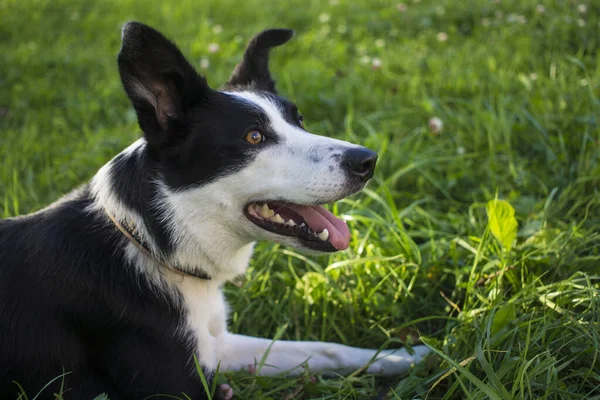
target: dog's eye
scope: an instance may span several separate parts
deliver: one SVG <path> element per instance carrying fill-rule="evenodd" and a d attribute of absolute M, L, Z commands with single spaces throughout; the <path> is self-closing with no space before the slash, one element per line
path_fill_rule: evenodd
<path fill-rule="evenodd" d="M 246 136 L 245 135 L 245 140 L 249 143 L 253 145 L 255 145 L 259 144 L 265 140 L 265 139 L 264 135 L 260 132 L 256 130 L 251 130 L 253 131 L 248 132 Z"/>
<path fill-rule="evenodd" d="M 304 117 L 301 115 L 299 115 L 298 118 L 298 122 L 303 129 L 304 129 Z"/>

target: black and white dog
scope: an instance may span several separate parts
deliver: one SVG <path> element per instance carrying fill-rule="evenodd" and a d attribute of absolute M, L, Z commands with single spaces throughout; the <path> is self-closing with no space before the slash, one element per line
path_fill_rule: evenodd
<path fill-rule="evenodd" d="M 194 356 L 209 379 L 219 365 L 221 370 L 249 369 L 267 355 L 261 374 L 299 374 L 305 366 L 318 373 L 347 373 L 370 363 L 367 372 L 386 375 L 401 374 L 428 353 L 427 347 L 417 346 L 413 355 L 403 349 L 380 352 L 321 342 L 274 341 L 227 333 L 227 309 L 221 285 L 245 272 L 256 240 L 268 240 L 317 252 L 331 252 L 348 248 L 350 235 L 346 224 L 321 206 L 360 191 L 373 174 L 377 156 L 373 151 L 353 144 L 307 133 L 295 104 L 278 96 L 268 68 L 269 49 L 287 42 L 294 32 L 286 29 L 265 30 L 251 41 L 242 59 L 222 91 L 212 90 L 172 42 L 150 27 L 134 22 L 124 25 L 118 64 L 123 85 L 136 111 L 143 136 L 101 168 L 91 182 L 43 210 L 30 215 L 0 221 L 0 399 L 17 398 L 20 386 L 31 395 L 43 389 L 41 399 L 61 391 L 66 399 L 90 399 L 104 392 L 112 399 L 141 399 L 155 394 L 207 398 L 195 367 Z"/>

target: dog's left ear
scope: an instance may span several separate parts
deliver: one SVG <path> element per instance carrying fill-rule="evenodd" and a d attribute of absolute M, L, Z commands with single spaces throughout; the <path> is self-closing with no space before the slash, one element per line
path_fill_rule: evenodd
<path fill-rule="evenodd" d="M 138 22 L 129 22 L 122 28 L 122 46 L 118 58 L 119 69 L 123 85 L 136 111 L 139 124 L 149 144 L 159 146 L 167 145 L 187 133 L 186 112 L 194 105 L 204 100 L 211 89 L 204 78 L 198 74 L 174 43 L 152 28 Z"/>
<path fill-rule="evenodd" d="M 236 87 L 253 87 L 258 89 L 276 93 L 275 83 L 271 76 L 269 69 L 269 52 L 271 48 L 282 45 L 291 39 L 294 35 L 294 31 L 290 29 L 268 29 L 256 35 L 250 42 L 245 52 L 242 60 L 237 66 L 229 80 L 225 85 L 225 89 L 232 89 Z"/>

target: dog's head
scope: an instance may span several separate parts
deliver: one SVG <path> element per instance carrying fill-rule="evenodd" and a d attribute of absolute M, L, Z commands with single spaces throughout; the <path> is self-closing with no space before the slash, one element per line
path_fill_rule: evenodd
<path fill-rule="evenodd" d="M 345 223 L 320 205 L 341 199 L 362 189 L 373 174 L 377 155 L 369 149 L 342 141 L 311 134 L 305 130 L 303 119 L 295 104 L 277 95 L 268 66 L 269 49 L 286 43 L 294 34 L 289 29 L 272 29 L 261 32 L 251 40 L 241 61 L 221 91 L 211 89 L 204 78 L 197 73 L 175 45 L 158 32 L 142 24 L 133 22 L 124 26 L 122 34 L 123 44 L 118 60 L 123 85 L 137 113 L 139 124 L 144 133 L 148 156 L 154 160 L 155 176 L 164 192 L 162 200 L 171 213 L 178 215 L 179 223 L 185 227 L 173 226 L 172 231 L 186 228 L 186 233 L 199 236 L 209 234 L 235 236 L 248 241 L 266 239 L 306 249 L 326 252 L 346 249 L 349 244 L 350 234 Z M 214 230 L 207 232 L 207 224 Z M 220 236 L 211 240 L 224 240 Z"/>

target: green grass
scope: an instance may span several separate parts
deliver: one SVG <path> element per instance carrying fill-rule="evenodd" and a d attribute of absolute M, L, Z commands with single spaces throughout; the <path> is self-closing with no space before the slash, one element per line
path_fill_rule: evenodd
<path fill-rule="evenodd" d="M 544 1 L 545 11 L 540 12 L 536 1 L 440 0 L 406 1 L 406 11 L 399 11 L 395 2 L 364 0 L 315 1 L 309 0 L 268 1 L 184 0 L 176 2 L 61 0 L 44 1 L 0 0 L 0 212 L 4 218 L 37 210 L 91 177 L 102 164 L 141 134 L 120 84 L 115 59 L 120 45 L 120 24 L 132 18 L 156 26 L 175 39 L 194 64 L 210 63 L 204 71 L 213 87 L 222 84 L 240 57 L 247 39 L 264 27 L 292 27 L 298 32 L 294 41 L 273 52 L 272 68 L 282 94 L 297 101 L 310 131 L 365 144 L 381 153 L 376 176 L 366 192 L 339 203 L 336 210 L 348 220 L 353 235 L 350 250 L 327 257 L 306 258 L 292 249 L 266 243 L 259 245 L 242 290 L 230 285 L 225 290 L 232 306 L 231 331 L 268 337 L 281 330 L 285 339 L 325 340 L 372 348 L 400 346 L 418 331 L 437 354 L 405 378 L 385 381 L 363 374 L 337 379 L 258 378 L 245 374 L 219 374 L 219 381 L 228 381 L 239 399 L 370 399 L 389 384 L 388 399 L 600 399 L 600 62 L 600 3 L 588 0 L 586 12 L 568 0 Z M 498 242 L 487 225 L 486 204 L 497 196 L 513 205 L 518 223 L 517 237 L 510 250 Z M 427 120 L 435 115 L 445 122 L 441 135 L 428 132 Z M 211 42 L 220 45 L 216 54 L 207 51 Z M 381 61 L 380 68 L 373 68 L 374 57 Z"/>

